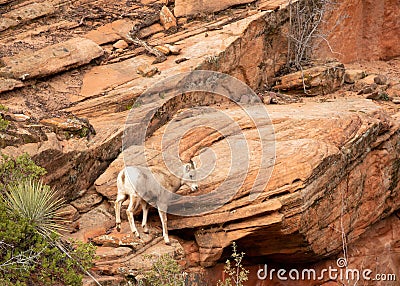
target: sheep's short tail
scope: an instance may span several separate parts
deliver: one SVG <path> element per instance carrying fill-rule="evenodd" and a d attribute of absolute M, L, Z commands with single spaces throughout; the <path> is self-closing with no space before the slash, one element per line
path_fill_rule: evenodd
<path fill-rule="evenodd" d="M 125 169 L 124 169 L 118 174 L 117 181 L 117 186 L 118 190 L 122 190 L 124 189 L 125 181 Z"/>

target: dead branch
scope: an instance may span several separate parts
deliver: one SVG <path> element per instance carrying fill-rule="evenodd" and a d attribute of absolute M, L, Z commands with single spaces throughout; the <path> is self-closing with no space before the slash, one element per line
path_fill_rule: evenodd
<path fill-rule="evenodd" d="M 133 36 L 130 34 L 127 35 L 127 40 L 135 45 L 143 47 L 146 51 L 155 56 L 156 56 L 156 60 L 152 63 L 154 64 L 164 62 L 167 58 L 164 54 L 148 45 L 145 41 L 141 40 L 135 36 Z"/>
<path fill-rule="evenodd" d="M 303 73 L 303 65 L 311 60 L 313 49 L 318 44 L 325 41 L 332 52 L 333 50 L 326 37 L 327 36 L 321 33 L 319 28 L 324 21 L 326 14 L 334 9 L 335 4 L 334 0 L 301 0 L 297 1 L 289 0 L 289 24 L 288 43 L 287 68 L 294 67 Z M 308 93 L 303 74 L 303 84 L 304 93 L 308 95 Z M 315 43 L 318 38 L 319 43 Z"/>
<path fill-rule="evenodd" d="M 310 60 L 315 39 L 321 38 L 321 34 L 319 32 L 319 28 L 324 19 L 326 13 L 332 10 L 335 3 L 331 0 L 305 0 L 297 1 L 289 0 L 289 22 L 288 47 L 288 55 L 287 66 L 295 66 L 297 70 L 301 70 L 303 63 Z M 326 36 L 322 39 L 326 40 Z"/>
<path fill-rule="evenodd" d="M 29 249 L 17 254 L 12 253 L 9 259 L 1 264 L 0 265 L 0 271 L 6 269 L 11 266 L 16 269 L 26 269 L 32 265 L 37 263 L 38 259 L 42 253 L 45 249 L 44 247 L 41 251 L 36 251 L 31 248 Z M 11 245 L 7 244 L 2 241 L 0 241 L 0 249 L 11 249 L 14 247 Z"/>

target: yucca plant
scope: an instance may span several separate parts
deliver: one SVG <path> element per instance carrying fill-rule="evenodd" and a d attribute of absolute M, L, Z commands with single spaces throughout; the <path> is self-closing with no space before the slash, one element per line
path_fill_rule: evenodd
<path fill-rule="evenodd" d="M 16 215 L 25 220 L 36 228 L 39 233 L 45 237 L 50 238 L 52 234 L 65 229 L 62 224 L 63 220 L 60 213 L 56 213 L 64 204 L 64 200 L 56 190 L 46 185 L 41 181 L 29 179 L 9 186 L 8 190 L 5 194 L 5 200 L 8 211 Z"/>

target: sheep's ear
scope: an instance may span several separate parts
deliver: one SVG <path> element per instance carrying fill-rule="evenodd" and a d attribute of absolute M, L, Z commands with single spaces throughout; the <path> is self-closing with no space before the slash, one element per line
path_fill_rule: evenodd
<path fill-rule="evenodd" d="M 184 167 L 185 172 L 189 172 L 191 168 L 191 165 L 189 164 L 185 164 Z"/>

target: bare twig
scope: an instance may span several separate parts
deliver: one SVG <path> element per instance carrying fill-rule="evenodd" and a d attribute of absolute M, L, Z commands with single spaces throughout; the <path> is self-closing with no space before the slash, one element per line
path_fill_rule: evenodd
<path fill-rule="evenodd" d="M 302 72 L 302 78 L 303 90 L 306 95 L 309 95 L 309 92 L 307 90 L 307 86 L 306 86 L 304 74 L 303 68 L 300 64 L 301 74 Z"/>
<path fill-rule="evenodd" d="M 41 251 L 35 251 L 31 248 L 16 255 L 12 253 L 10 258 L 6 261 L 1 264 L 0 265 L 0 270 L 2 270 L 8 267 L 13 266 L 17 269 L 25 269 L 30 266 L 37 263 L 37 260 L 45 249 L 44 247 Z M 2 241 L 0 241 L 0 248 L 13 248 L 13 246 L 5 243 Z"/>
<path fill-rule="evenodd" d="M 78 24 L 78 26 L 79 26 L 83 25 L 85 20 L 87 17 L 88 16 L 83 16 L 80 20 Z"/>
<path fill-rule="evenodd" d="M 75 259 L 74 259 L 61 243 L 56 241 L 53 241 L 52 244 L 56 247 L 69 258 L 75 262 L 81 270 L 93 280 L 98 286 L 102 286 L 102 284 L 87 270 Z"/>
<path fill-rule="evenodd" d="M 334 5 L 334 0 L 303 0 L 295 1 L 289 0 L 289 24 L 288 43 L 287 68 L 294 67 L 302 72 L 304 93 L 308 94 L 303 72 L 303 65 L 311 60 L 312 51 L 316 43 L 315 39 L 321 39 L 325 41 L 332 52 L 334 51 L 325 36 L 320 33 L 319 29 L 327 13 L 333 9 Z"/>
<path fill-rule="evenodd" d="M 332 9 L 334 3 L 333 0 L 303 0 L 294 2 L 290 0 L 289 15 L 289 25 L 290 25 L 288 37 L 288 66 L 294 65 L 300 71 L 302 63 L 310 59 L 314 41 L 315 39 L 320 37 L 319 28 L 324 19 L 325 14 Z"/>
<path fill-rule="evenodd" d="M 38 263 L 38 259 L 42 254 L 46 247 L 45 247 L 39 251 L 35 250 L 31 248 L 20 253 L 16 255 L 12 254 L 10 258 L 6 261 L 0 264 L 0 271 L 8 267 L 12 266 L 16 269 L 26 269 L 34 264 Z M 58 248 L 62 252 L 69 258 L 77 263 L 78 267 L 80 267 L 82 271 L 88 275 L 98 286 L 102 286 L 91 273 L 84 268 L 79 262 L 74 259 L 66 249 L 58 242 L 50 240 L 50 244 Z M 0 249 L 13 248 L 13 246 L 4 242 L 5 241 L 0 241 Z"/>
<path fill-rule="evenodd" d="M 139 46 L 143 47 L 146 51 L 155 56 L 156 56 L 156 60 L 152 64 L 164 62 L 167 58 L 164 54 L 148 45 L 145 41 L 139 39 L 135 36 L 131 36 L 129 33 L 127 36 L 127 40 L 132 43 Z"/>
<path fill-rule="evenodd" d="M 331 53 L 337 54 L 339 55 L 343 55 L 342 53 L 334 51 L 331 46 L 329 41 L 323 36 L 322 35 L 318 35 L 318 37 L 322 39 L 324 41 L 325 41 Z"/>

